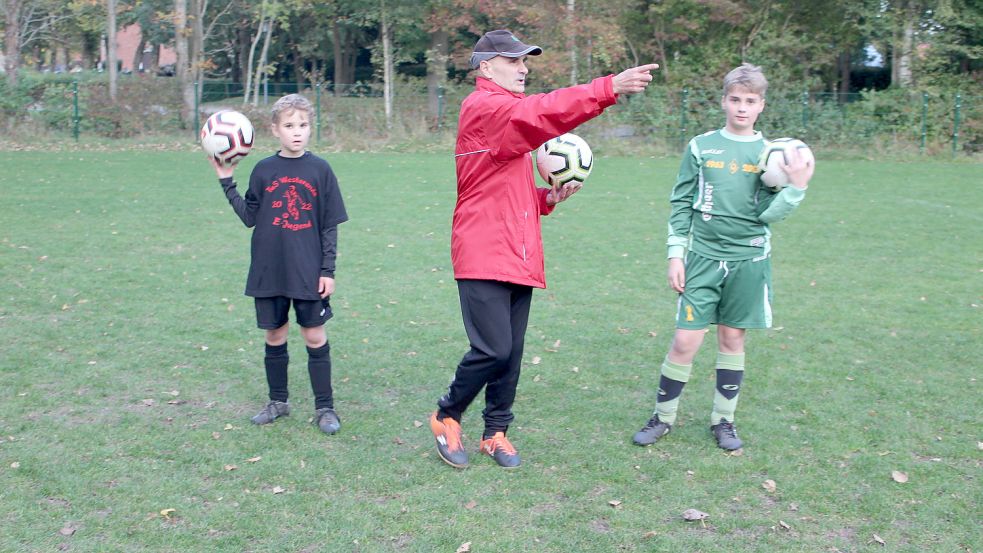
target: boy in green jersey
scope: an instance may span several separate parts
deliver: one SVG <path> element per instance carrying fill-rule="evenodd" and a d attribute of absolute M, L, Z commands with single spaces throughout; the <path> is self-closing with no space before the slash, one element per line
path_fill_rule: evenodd
<path fill-rule="evenodd" d="M 771 280 L 769 223 L 782 220 L 792 212 L 802 200 L 815 167 L 795 153 L 783 167 L 791 184 L 776 193 L 761 183 L 758 161 L 765 139 L 753 126 L 763 109 L 768 83 L 759 67 L 743 63 L 724 77 L 722 107 L 726 117 L 725 127 L 693 138 L 687 146 L 670 200 L 671 210 L 668 227 L 668 283 L 679 295 L 674 338 L 661 370 L 655 413 L 633 439 L 635 445 L 650 445 L 669 432 L 675 421 L 680 394 L 691 373 L 692 364 L 710 324 L 717 324 L 718 350 L 716 365 L 716 383 L 710 427 L 719 447 L 731 451 L 742 447 L 733 422 L 744 369 L 744 345 L 746 329 L 771 327 Z"/>

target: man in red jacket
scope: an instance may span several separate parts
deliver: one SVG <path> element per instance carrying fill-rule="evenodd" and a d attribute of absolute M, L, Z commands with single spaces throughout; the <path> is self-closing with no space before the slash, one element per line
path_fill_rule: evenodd
<path fill-rule="evenodd" d="M 451 256 L 458 287 L 464 324 L 471 346 L 456 369 L 454 378 L 430 420 L 440 458 L 454 467 L 465 468 L 469 459 L 462 442 L 460 417 L 485 386 L 484 432 L 479 449 L 504 467 L 517 467 L 521 459 L 505 434 L 514 417 L 511 410 L 515 397 L 533 288 L 546 288 L 540 218 L 580 189 L 580 183 L 570 183 L 558 189 L 536 188 L 530 153 L 546 141 L 571 130 L 616 103 L 618 95 L 642 92 L 652 79 L 650 71 L 659 67 L 655 64 L 640 66 L 581 85 L 525 97 L 526 56 L 542 54 L 542 48 L 524 44 L 506 29 L 487 32 L 476 42 L 470 66 L 478 71 L 476 89 L 462 103 L 456 149 L 457 186 L 458 196 L 452 223 Z"/>

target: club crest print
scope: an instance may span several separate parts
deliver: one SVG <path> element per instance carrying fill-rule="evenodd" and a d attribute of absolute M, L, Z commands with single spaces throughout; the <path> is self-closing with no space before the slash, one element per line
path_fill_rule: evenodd
<path fill-rule="evenodd" d="M 304 191 L 314 197 L 318 196 L 316 188 L 303 179 L 290 177 L 283 177 L 273 181 L 266 191 L 271 194 L 272 201 L 271 206 L 276 214 L 272 221 L 273 225 L 291 231 L 297 231 L 312 228 L 311 213 L 313 209 L 313 204 L 305 198 Z M 281 194 L 273 194 L 279 190 Z"/>

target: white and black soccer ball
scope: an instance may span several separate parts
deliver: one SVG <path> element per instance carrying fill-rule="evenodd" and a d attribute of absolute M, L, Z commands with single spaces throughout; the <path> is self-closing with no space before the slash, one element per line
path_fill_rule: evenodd
<path fill-rule="evenodd" d="M 591 172 L 593 164 L 593 154 L 588 144 L 580 137 L 571 133 L 567 133 L 550 140 L 545 143 L 538 149 L 536 157 L 537 168 L 543 180 L 555 188 L 570 182 L 584 182 Z"/>
<path fill-rule="evenodd" d="M 236 111 L 227 110 L 214 113 L 206 121 L 201 130 L 200 137 L 201 144 L 206 153 L 223 165 L 234 165 L 247 155 L 253 146 L 254 136 L 254 130 L 252 124 L 246 116 Z"/>
<path fill-rule="evenodd" d="M 759 160 L 758 166 L 763 172 L 760 178 L 767 188 L 778 191 L 785 187 L 789 182 L 788 176 L 782 169 L 780 163 L 788 164 L 791 160 L 790 155 L 793 150 L 797 150 L 806 162 L 811 164 L 815 163 L 814 155 L 808 145 L 800 140 L 792 138 L 780 138 L 774 140 L 766 141 Z"/>

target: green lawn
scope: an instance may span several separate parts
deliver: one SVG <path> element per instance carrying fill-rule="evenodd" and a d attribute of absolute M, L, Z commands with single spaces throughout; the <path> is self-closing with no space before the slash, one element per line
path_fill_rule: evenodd
<path fill-rule="evenodd" d="M 474 454 L 470 469 L 457 471 L 438 461 L 426 420 L 466 348 L 449 256 L 449 227 L 455 196 L 451 155 L 330 154 L 352 219 L 341 227 L 334 319 L 327 325 L 333 350 L 336 405 L 345 425 L 338 436 L 324 437 L 308 422 L 313 409 L 302 339 L 291 331 L 293 415 L 268 427 L 253 427 L 247 419 L 265 403 L 261 331 L 255 328 L 252 301 L 242 295 L 249 252 L 249 233 L 233 214 L 201 153 L 134 151 L 126 152 L 0 152 L 0 551 L 453 551 L 490 552 L 545 551 L 911 551 L 980 551 L 983 496 L 980 369 L 983 352 L 983 195 L 979 164 L 923 162 L 821 161 L 804 206 L 787 221 L 775 225 L 775 329 L 749 334 L 747 374 L 737 423 L 747 446 L 740 457 L 716 449 L 707 428 L 713 385 L 714 339 L 709 338 L 697 359 L 673 434 L 649 449 L 629 442 L 654 406 L 657 372 L 671 336 L 675 299 L 665 284 L 664 233 L 676 159 L 599 158 L 585 189 L 544 221 L 549 290 L 536 291 L 511 437 L 523 456 L 523 467 L 509 472 Z M 477 448 L 481 400 L 463 421 L 469 447 Z M 710 514 L 704 524 L 681 519 L 688 507 Z M 237 171 L 241 183 L 262 154 L 254 152 Z M 907 483 L 892 481 L 892 470 L 907 474 Z"/>

